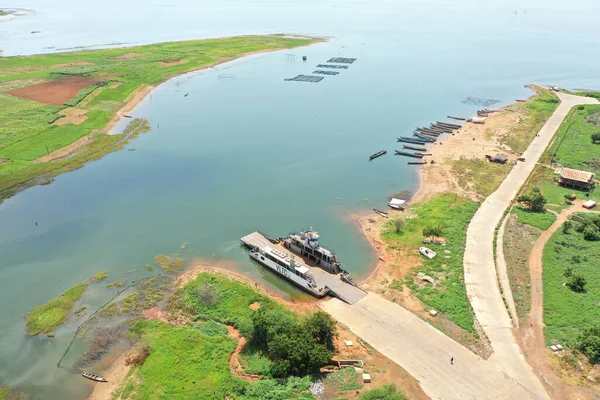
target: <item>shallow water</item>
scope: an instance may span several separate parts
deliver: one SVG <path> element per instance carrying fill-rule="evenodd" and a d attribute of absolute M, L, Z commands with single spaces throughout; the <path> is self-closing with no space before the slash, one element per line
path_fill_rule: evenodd
<path fill-rule="evenodd" d="M 592 20 L 600 11 L 600 5 L 594 2 L 510 1 L 492 5 L 474 1 L 326 1 L 177 1 L 167 8 L 157 1 L 122 4 L 114 0 L 87 5 L 76 1 L 23 0 L 18 4 L 37 13 L 0 23 L 0 46 L 7 55 L 43 52 L 65 48 L 121 42 L 140 43 L 254 33 L 290 32 L 334 36 L 329 42 L 301 49 L 258 55 L 173 79 L 158 88 L 131 114 L 148 119 L 154 128 L 129 144 L 127 148 L 58 178 L 50 185 L 33 187 L 4 202 L 0 207 L 0 383 L 16 385 L 40 399 L 81 398 L 89 391 L 89 385 L 69 370 L 54 367 L 79 322 L 73 319 L 51 340 L 25 337 L 23 318 L 27 311 L 99 271 L 108 270 L 113 278 L 135 279 L 150 274 L 144 268 L 156 254 L 180 252 L 187 259 L 235 260 L 237 269 L 295 298 L 300 293 L 250 262 L 238 239 L 256 228 L 274 236 L 312 226 L 320 232 L 325 245 L 335 250 L 346 267 L 358 277 L 366 275 L 375 258 L 353 223 L 353 215 L 373 207 L 384 208 L 387 195 L 418 187 L 414 168 L 406 165 L 407 159 L 392 156 L 396 136 L 409 134 L 414 127 L 450 115 L 470 115 L 479 107 L 461 102 L 468 97 L 492 98 L 506 104 L 530 94 L 522 85 L 534 82 L 571 87 L 599 88 L 600 42 Z M 337 55 L 359 58 L 351 67 L 316 84 L 287 82 L 283 79 L 312 72 L 317 64 Z M 99 306 L 111 291 L 95 286 L 81 303 L 92 309 Z M 369 163 L 368 155 L 385 148 L 389 154 Z M 181 242 L 191 243 L 181 251 Z"/>

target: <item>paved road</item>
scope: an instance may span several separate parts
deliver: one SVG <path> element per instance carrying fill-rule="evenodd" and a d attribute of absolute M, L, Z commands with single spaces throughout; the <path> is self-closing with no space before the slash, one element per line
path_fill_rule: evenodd
<path fill-rule="evenodd" d="M 494 230 L 506 209 L 526 180 L 564 118 L 572 107 L 581 104 L 598 104 L 595 99 L 558 93 L 561 103 L 534 139 L 523 155 L 526 161 L 515 166 L 497 190 L 487 198 L 478 210 L 470 223 L 467 234 L 467 240 L 464 258 L 467 293 L 472 305 L 476 317 L 490 340 L 494 353 L 489 360 L 506 373 L 514 378 L 542 398 L 548 398 L 542 385 L 524 358 L 513 335 L 511 322 L 503 301 L 498 285 L 493 253 Z"/>
<path fill-rule="evenodd" d="M 318 305 L 383 354 L 398 364 L 419 381 L 425 393 L 433 399 L 456 400 L 476 399 L 480 400 L 495 399 L 512 400 L 543 399 L 534 394 L 521 384 L 503 372 L 495 365 L 479 357 L 402 307 L 371 292 L 351 306 L 336 299 L 331 299 Z M 450 364 L 450 357 L 454 357 L 454 365 Z"/>

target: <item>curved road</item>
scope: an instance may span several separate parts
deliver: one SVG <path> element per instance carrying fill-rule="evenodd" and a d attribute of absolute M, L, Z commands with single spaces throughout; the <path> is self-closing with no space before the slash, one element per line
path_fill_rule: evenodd
<path fill-rule="evenodd" d="M 468 295 L 476 317 L 489 339 L 494 353 L 488 360 L 539 397 L 545 399 L 549 398 L 538 378 L 526 361 L 513 335 L 512 324 L 499 289 L 494 260 L 494 232 L 505 211 L 534 168 L 541 155 L 549 144 L 564 118 L 572 107 L 581 104 L 599 104 L 596 99 L 558 93 L 561 103 L 539 132 L 523 155 L 526 161 L 520 162 L 514 167 L 498 189 L 485 200 L 474 216 L 468 228 L 466 247 L 464 255 L 465 281 Z"/>

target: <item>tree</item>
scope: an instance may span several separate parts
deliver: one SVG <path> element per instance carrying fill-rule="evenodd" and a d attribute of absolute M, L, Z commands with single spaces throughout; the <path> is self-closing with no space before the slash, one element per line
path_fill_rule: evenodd
<path fill-rule="evenodd" d="M 569 267 L 566 268 L 563 274 L 564 276 L 565 277 L 569 278 L 570 277 L 573 275 L 573 268 L 569 266 Z"/>
<path fill-rule="evenodd" d="M 398 234 L 401 231 L 404 224 L 404 221 L 402 219 L 398 219 L 395 221 L 396 231 Z"/>
<path fill-rule="evenodd" d="M 591 136 L 592 143 L 596 144 L 596 143 L 600 142 L 600 132 L 595 132 L 597 133 L 592 133 Z"/>
<path fill-rule="evenodd" d="M 566 283 L 566 286 L 573 291 L 579 293 L 585 292 L 585 288 L 586 280 L 581 274 L 572 274 Z"/>
<path fill-rule="evenodd" d="M 440 237 L 443 235 L 443 231 L 442 226 L 438 225 L 436 226 L 426 226 L 423 230 L 423 236 L 428 237 Z"/>
<path fill-rule="evenodd" d="M 331 351 L 335 350 L 334 341 L 337 336 L 337 330 L 335 321 L 327 314 L 321 311 L 318 311 L 310 316 L 305 322 L 306 328 L 313 338 L 320 344 L 324 345 Z"/>
<path fill-rule="evenodd" d="M 530 210 L 536 212 L 541 212 L 545 210 L 545 206 L 548 200 L 539 192 L 532 191 L 532 193 L 527 195 L 522 195 L 517 198 L 517 201 L 524 204 L 529 207 Z"/>
<path fill-rule="evenodd" d="M 591 364 L 595 364 L 600 363 L 600 325 L 595 325 L 589 327 L 582 332 L 577 339 L 577 348 L 585 354 L 586 354 Z"/>
<path fill-rule="evenodd" d="M 562 226 L 562 230 L 564 234 L 568 234 L 573 227 L 573 225 L 572 221 L 565 221 Z"/>
<path fill-rule="evenodd" d="M 600 239 L 600 230 L 596 225 L 592 223 L 588 223 L 583 230 L 584 239 L 590 241 L 599 241 Z"/>

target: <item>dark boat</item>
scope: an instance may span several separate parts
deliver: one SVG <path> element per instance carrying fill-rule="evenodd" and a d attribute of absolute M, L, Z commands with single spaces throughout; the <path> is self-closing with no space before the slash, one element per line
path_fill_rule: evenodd
<path fill-rule="evenodd" d="M 373 211 L 377 213 L 378 214 L 383 217 L 388 218 L 388 213 L 374 208 Z"/>
<path fill-rule="evenodd" d="M 413 162 L 409 162 L 406 164 L 411 165 L 424 165 L 428 163 L 425 161 L 415 161 Z"/>
<path fill-rule="evenodd" d="M 428 150 L 426 148 L 422 148 L 414 146 L 407 145 L 403 145 L 404 150 L 405 149 L 408 149 L 417 151 L 421 151 L 423 152 Z"/>
<path fill-rule="evenodd" d="M 409 156 L 407 157 L 422 158 L 423 156 L 423 154 L 413 153 L 397 150 L 394 152 L 398 155 Z"/>
<path fill-rule="evenodd" d="M 444 132 L 445 133 L 451 133 L 453 130 L 453 128 L 445 126 L 435 124 L 431 124 L 430 127 L 430 129 L 432 129 Z"/>
<path fill-rule="evenodd" d="M 414 144 L 424 145 L 430 142 L 422 139 L 410 137 L 400 137 L 396 139 L 398 142 L 402 142 Z"/>
<path fill-rule="evenodd" d="M 434 142 L 437 140 L 434 138 L 421 133 L 415 133 L 415 137 L 416 136 L 420 138 L 421 138 L 427 142 Z"/>
<path fill-rule="evenodd" d="M 82 375 L 84 377 L 91 380 L 98 382 L 108 382 L 104 377 L 94 374 L 86 372 L 83 372 Z"/>
<path fill-rule="evenodd" d="M 387 151 L 385 150 L 383 150 L 378 152 L 374 154 L 372 154 L 369 158 L 369 160 L 372 160 L 383 155 L 387 153 Z"/>
<path fill-rule="evenodd" d="M 447 126 L 454 129 L 460 129 L 462 127 L 461 125 L 448 123 L 437 121 L 437 124 L 443 126 Z"/>
<path fill-rule="evenodd" d="M 447 118 L 461 121 L 466 121 L 466 118 L 458 117 L 451 116 L 447 116 Z"/>
<path fill-rule="evenodd" d="M 424 133 L 433 136 L 439 136 L 447 132 L 439 131 L 427 128 L 418 128 L 412 133 Z"/>

